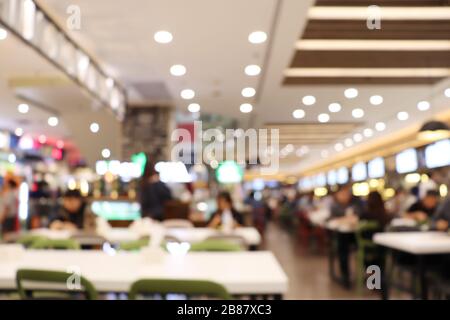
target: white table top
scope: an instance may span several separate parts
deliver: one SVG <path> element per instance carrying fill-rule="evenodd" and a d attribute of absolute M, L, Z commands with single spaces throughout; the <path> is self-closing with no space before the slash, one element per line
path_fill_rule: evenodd
<path fill-rule="evenodd" d="M 175 256 L 165 253 L 160 260 L 151 260 L 142 253 L 118 252 L 114 255 L 109 255 L 101 251 L 25 250 L 20 258 L 0 260 L 0 289 L 15 289 L 15 272 L 20 268 L 30 268 L 66 271 L 70 269 L 80 270 L 82 275 L 89 279 L 100 292 L 127 292 L 134 281 L 145 278 L 184 279 L 199 279 L 215 281 L 224 285 L 231 294 L 282 294 L 286 292 L 289 280 L 274 256 L 270 251 L 221 253 L 210 252 L 206 253 L 196 252 L 181 256 Z"/>
<path fill-rule="evenodd" d="M 209 228 L 167 228 L 165 231 L 165 235 L 175 237 L 181 241 L 192 243 L 206 240 L 209 236 L 220 235 L 220 231 Z M 127 228 L 111 228 L 102 235 L 106 240 L 112 243 L 118 243 L 128 241 L 133 241 L 139 239 L 140 235 Z M 247 245 L 253 245 L 258 246 L 261 242 L 261 236 L 255 228 L 251 227 L 239 227 L 241 228 L 234 229 L 230 235 L 234 235 L 241 236 L 246 241 Z M 40 235 L 55 239 L 67 239 L 73 236 L 75 233 L 68 231 L 60 231 L 45 229 L 36 229 L 29 232 L 31 233 Z"/>
<path fill-rule="evenodd" d="M 450 254 L 450 235 L 443 232 L 388 232 L 386 233 L 379 233 L 375 234 L 373 239 L 375 243 L 386 247 L 410 253 L 415 254 Z"/>

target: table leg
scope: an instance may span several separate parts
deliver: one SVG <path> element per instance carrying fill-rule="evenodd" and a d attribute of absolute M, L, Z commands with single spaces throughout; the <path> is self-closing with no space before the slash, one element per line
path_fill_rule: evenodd
<path fill-rule="evenodd" d="M 417 255 L 417 273 L 419 278 L 420 288 L 420 296 L 422 300 L 427 300 L 428 298 L 428 286 L 426 277 L 426 273 L 425 256 L 421 255 Z"/>
<path fill-rule="evenodd" d="M 274 300 L 283 300 L 283 295 L 281 294 L 276 294 L 272 297 L 274 297 Z"/>

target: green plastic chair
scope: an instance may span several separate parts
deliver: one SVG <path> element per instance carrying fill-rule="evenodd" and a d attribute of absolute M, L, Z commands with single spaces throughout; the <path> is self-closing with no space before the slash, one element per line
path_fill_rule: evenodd
<path fill-rule="evenodd" d="M 98 294 L 92 283 L 82 276 L 80 276 L 80 289 L 70 290 L 67 286 L 67 282 L 73 274 L 65 272 L 44 270 L 24 269 L 19 269 L 16 274 L 16 282 L 19 295 L 21 299 L 33 299 L 33 294 L 38 292 L 42 294 L 51 293 L 53 296 L 43 296 L 38 299 L 44 299 L 61 298 L 58 291 L 54 289 L 25 289 L 22 282 L 27 281 L 38 282 L 44 284 L 64 284 L 67 289 L 62 291 L 67 294 L 63 298 L 70 298 L 70 293 L 84 293 L 87 300 L 95 300 L 98 298 Z"/>
<path fill-rule="evenodd" d="M 371 240 L 373 239 L 367 237 L 367 235 L 371 235 L 381 230 L 380 224 L 376 221 L 366 220 L 361 220 L 358 224 L 355 235 L 357 244 L 357 250 L 356 254 L 357 264 L 357 280 L 356 278 L 358 292 L 361 293 L 364 287 L 364 281 L 366 272 L 365 267 L 365 261 L 369 259 L 373 260 L 378 258 L 379 253 L 377 249 L 377 245 Z"/>
<path fill-rule="evenodd" d="M 119 250 L 128 251 L 137 251 L 144 247 L 148 246 L 149 244 L 149 238 L 143 238 L 141 239 L 132 241 L 128 241 L 120 243 L 118 247 Z"/>
<path fill-rule="evenodd" d="M 217 252 L 230 252 L 243 251 L 243 247 L 238 244 L 234 242 L 224 240 L 214 239 L 209 239 L 211 240 L 207 240 L 191 244 L 190 252 L 195 252 L 202 251 Z"/>
<path fill-rule="evenodd" d="M 45 237 L 38 235 L 31 234 L 27 234 L 18 238 L 18 239 L 16 242 L 23 245 L 23 246 L 27 248 L 31 246 L 34 242 L 39 241 L 43 239 L 47 239 Z"/>
<path fill-rule="evenodd" d="M 73 250 L 79 250 L 81 247 L 79 243 L 76 240 L 72 239 L 56 239 L 40 238 L 42 239 L 38 239 L 32 243 L 29 247 L 31 249 L 52 249 Z"/>
<path fill-rule="evenodd" d="M 132 284 L 129 293 L 129 299 L 133 300 L 137 299 L 137 296 L 141 294 L 161 294 L 165 295 L 170 293 L 175 294 L 184 294 L 189 297 L 196 296 L 205 296 L 225 300 L 231 299 L 231 296 L 228 292 L 222 285 L 215 282 L 202 280 L 180 280 L 158 279 L 143 279 L 137 281 Z"/>

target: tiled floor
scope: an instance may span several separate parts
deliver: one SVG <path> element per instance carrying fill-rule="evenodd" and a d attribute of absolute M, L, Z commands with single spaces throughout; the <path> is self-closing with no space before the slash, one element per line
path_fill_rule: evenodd
<path fill-rule="evenodd" d="M 289 289 L 284 298 L 287 299 L 379 299 L 380 295 L 375 292 L 367 291 L 362 295 L 358 295 L 356 289 L 347 290 L 342 287 L 331 279 L 329 275 L 327 254 L 321 253 L 317 253 L 315 250 L 301 246 L 295 237 L 275 224 L 269 224 L 265 234 L 263 249 L 270 250 L 274 253 L 289 278 Z"/>

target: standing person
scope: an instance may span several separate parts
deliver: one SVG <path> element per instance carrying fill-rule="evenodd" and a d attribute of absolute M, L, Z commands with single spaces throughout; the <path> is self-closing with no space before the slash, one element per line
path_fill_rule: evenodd
<path fill-rule="evenodd" d="M 172 199 L 172 195 L 170 189 L 159 179 L 159 173 L 155 169 L 153 164 L 147 163 L 145 167 L 143 175 L 141 179 L 139 193 L 139 199 L 141 207 L 142 217 L 147 217 L 158 220 L 162 220 L 164 212 L 164 206 L 166 202 Z"/>
<path fill-rule="evenodd" d="M 17 182 L 13 179 L 9 179 L 6 183 L 6 187 L 2 196 L 3 200 L 3 206 L 2 211 L 0 215 L 0 219 L 2 230 L 3 237 L 9 233 L 16 232 L 19 230 L 18 211 L 19 206 L 18 199 L 18 186 Z"/>
<path fill-rule="evenodd" d="M 358 219 L 362 215 L 363 209 L 362 201 L 357 197 L 353 196 L 350 185 L 342 185 L 335 194 L 333 202 L 330 209 L 330 220 L 334 220 L 339 223 L 348 224 L 353 224 L 357 223 Z M 340 271 L 343 284 L 346 288 L 350 288 L 350 277 L 349 262 L 350 248 L 355 241 L 354 234 L 352 233 L 347 233 L 337 232 L 336 237 L 339 260 Z"/>

